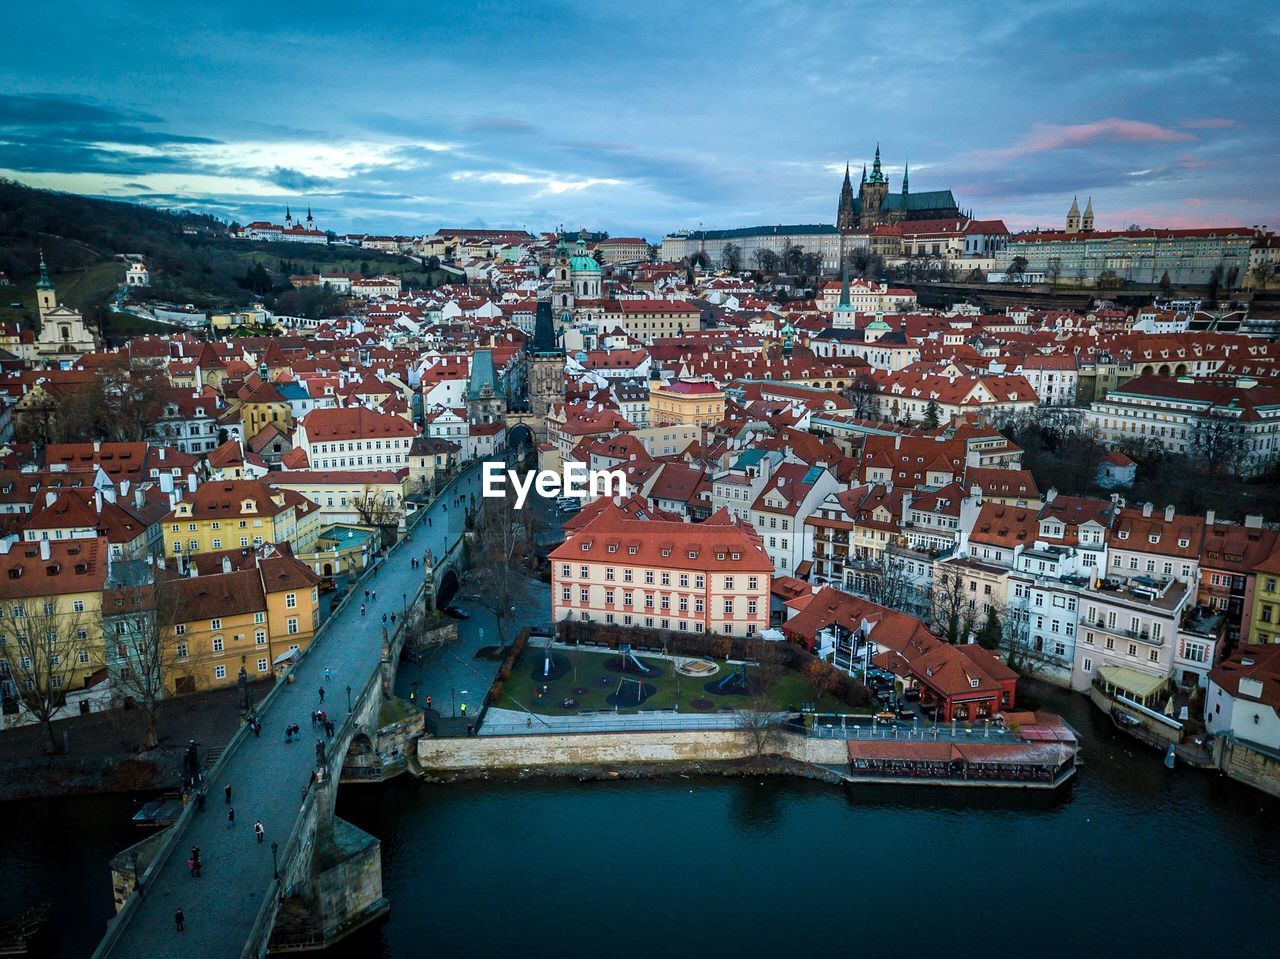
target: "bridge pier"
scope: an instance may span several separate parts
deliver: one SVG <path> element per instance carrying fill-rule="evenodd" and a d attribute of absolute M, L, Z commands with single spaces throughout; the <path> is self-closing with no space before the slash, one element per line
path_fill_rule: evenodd
<path fill-rule="evenodd" d="M 336 816 L 317 830 L 309 872 L 305 879 L 293 884 L 283 896 L 277 911 L 267 950 L 269 955 L 323 949 L 388 912 L 390 905 L 382 890 L 380 840 Z"/>

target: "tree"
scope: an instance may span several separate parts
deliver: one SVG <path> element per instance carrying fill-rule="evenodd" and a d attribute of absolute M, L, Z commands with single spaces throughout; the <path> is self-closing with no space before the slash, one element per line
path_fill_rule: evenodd
<path fill-rule="evenodd" d="M 773 274 L 777 272 L 779 268 L 779 258 L 777 253 L 772 249 L 765 247 L 759 247 L 753 253 L 752 257 L 758 270 L 763 274 Z"/>
<path fill-rule="evenodd" d="M 1027 604 L 1025 598 L 1005 608 L 1001 624 L 1000 648 L 1006 655 L 1007 665 L 1021 676 L 1031 678 L 1048 667 L 1059 665 L 1043 647 L 1043 643 L 1031 640 Z"/>
<path fill-rule="evenodd" d="M 150 581 L 109 591 L 105 595 L 110 604 L 104 616 L 104 644 L 115 691 L 138 708 L 145 724 L 144 749 L 158 746 L 157 712 L 179 660 L 178 652 L 179 642 L 173 624 L 183 621 L 180 615 L 180 591 L 171 579 L 156 579 L 153 575 L 147 577 Z"/>
<path fill-rule="evenodd" d="M 856 561 L 854 568 L 854 592 L 863 595 L 873 603 L 891 609 L 909 612 L 913 614 L 925 614 L 928 610 L 920 610 L 917 589 L 906 560 L 896 553 L 894 547 L 890 546 L 875 556 Z"/>
<path fill-rule="evenodd" d="M 261 263 L 255 261 L 254 265 L 246 270 L 245 274 L 238 283 L 241 287 L 257 295 L 264 295 L 270 292 L 273 285 L 269 274 Z"/>
<path fill-rule="evenodd" d="M 946 563 L 935 566 L 935 577 L 931 600 L 931 623 L 935 631 L 939 631 L 950 643 L 966 642 L 975 624 L 974 601 L 970 599 L 965 578 L 959 569 Z"/>
<path fill-rule="evenodd" d="M 514 604 L 521 598 L 523 571 L 531 543 L 525 539 L 525 525 L 509 497 L 487 497 L 481 499 L 479 508 L 475 515 L 472 555 L 472 566 L 476 571 L 476 586 L 481 605 L 491 612 L 497 626 L 499 645 L 505 648 L 515 616 Z"/>
<path fill-rule="evenodd" d="M 1248 457 L 1248 442 L 1239 421 L 1232 414 L 1216 409 L 1212 409 L 1198 418 L 1188 434 L 1187 451 L 1193 462 L 1197 462 L 1210 476 L 1222 476 L 1235 477 L 1241 473 Z"/>
<path fill-rule="evenodd" d="M 1062 261 L 1060 257 L 1051 257 L 1048 262 L 1046 272 L 1046 277 L 1051 288 L 1056 288 L 1063 271 Z"/>
<path fill-rule="evenodd" d="M 1016 255 L 1012 259 L 1006 272 L 1006 281 L 1013 283 L 1022 283 L 1028 266 L 1028 261 L 1026 257 L 1022 255 Z"/>
<path fill-rule="evenodd" d="M 46 729 L 51 751 L 58 752 L 60 747 L 54 735 L 53 722 L 62 710 L 76 678 L 87 679 L 101 664 L 101 627 L 89 614 L 75 610 L 71 600 L 63 601 L 61 597 L 11 599 L 1 628 L 5 641 L 3 647 L 17 700 Z"/>
<path fill-rule="evenodd" d="M 1163 292 L 1167 293 L 1170 289 L 1172 285 L 1168 270 L 1165 270 L 1159 282 L 1159 287 Z"/>
<path fill-rule="evenodd" d="M 852 405 L 852 414 L 859 419 L 869 419 L 874 418 L 878 409 L 879 397 L 879 389 L 876 380 L 868 373 L 862 373 L 856 377 L 846 390 L 844 395 Z"/>
<path fill-rule="evenodd" d="M 692 269 L 705 269 L 709 267 L 711 262 L 709 254 L 704 250 L 698 250 L 689 255 L 688 260 L 689 267 Z"/>
<path fill-rule="evenodd" d="M 754 759 L 759 759 L 773 751 L 779 739 L 779 718 L 770 694 L 774 677 L 766 667 L 756 670 L 757 675 L 748 677 L 748 699 L 746 704 L 736 712 L 735 721 L 737 728 L 744 733 L 750 744 Z"/>
<path fill-rule="evenodd" d="M 730 272 L 737 272 L 741 267 L 742 251 L 740 247 L 730 242 L 726 242 L 723 247 L 721 253 L 721 260 L 722 268 Z"/>
<path fill-rule="evenodd" d="M 995 650 L 1000 646 L 1003 636 L 1000 614 L 995 602 L 987 603 L 987 610 L 982 626 L 978 632 L 976 637 L 978 644 L 989 650 Z"/>
<path fill-rule="evenodd" d="M 782 271 L 792 275 L 802 272 L 802 259 L 804 251 L 802 246 L 786 239 L 780 259 Z"/>
<path fill-rule="evenodd" d="M 352 499 L 360 524 L 373 527 L 379 531 L 382 546 L 390 546 L 395 543 L 399 524 L 403 513 L 395 507 L 386 494 L 376 491 L 370 486 L 366 484 L 359 497 Z"/>
<path fill-rule="evenodd" d="M 940 424 L 940 409 L 936 399 L 930 398 L 925 410 L 922 421 L 922 425 L 925 429 L 934 430 L 938 428 Z"/>

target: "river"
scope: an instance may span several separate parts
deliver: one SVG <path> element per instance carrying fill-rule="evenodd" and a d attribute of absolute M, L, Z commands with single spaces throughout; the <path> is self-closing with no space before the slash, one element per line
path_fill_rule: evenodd
<path fill-rule="evenodd" d="M 1084 766 L 1072 788 L 1051 795 L 932 787 L 836 787 L 802 781 L 710 778 L 584 783 L 561 781 L 429 785 L 405 778 L 387 785 L 343 787 L 338 813 L 383 839 L 384 888 L 393 906 L 388 921 L 359 933 L 328 954 L 335 959 L 511 954 L 548 959 L 797 955 L 850 950 L 879 957 L 926 951 L 950 955 L 1029 954 L 1046 959 L 1108 955 L 1200 958 L 1226 951 L 1241 956 L 1271 955 L 1280 932 L 1280 802 L 1206 771 L 1164 769 L 1158 753 L 1120 736 L 1084 698 L 1048 690 L 1044 704 L 1063 713 L 1085 737 Z M 53 901 L 58 931 L 56 956 L 86 956 L 111 908 L 106 858 L 136 835 L 124 820 L 134 803 L 126 797 L 93 797 L 55 803 L 5 803 L 0 828 L 5 850 L 0 895 L 6 914 L 42 897 Z"/>

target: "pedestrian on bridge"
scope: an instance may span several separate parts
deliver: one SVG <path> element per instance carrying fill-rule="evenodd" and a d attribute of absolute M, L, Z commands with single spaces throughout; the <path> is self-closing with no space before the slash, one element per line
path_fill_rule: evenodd
<path fill-rule="evenodd" d="M 228 828 L 233 828 L 235 824 L 235 812 L 234 807 L 228 807 L 227 816 L 228 824 Z"/>
<path fill-rule="evenodd" d="M 363 617 L 366 613 L 366 608 L 364 604 L 362 603 L 360 607 L 360 613 Z"/>
<path fill-rule="evenodd" d="M 323 705 L 325 695 L 325 691 L 323 686 L 318 689 L 319 700 Z"/>
<path fill-rule="evenodd" d="M 377 595 L 376 593 L 376 589 L 374 589 L 371 593 L 371 597 L 373 602 L 376 602 Z"/>
<path fill-rule="evenodd" d="M 181 932 L 184 931 L 184 915 L 183 911 L 180 907 L 175 910 L 174 917 L 177 932 Z"/>
<path fill-rule="evenodd" d="M 263 825 L 260 820 L 255 822 L 254 831 L 257 841 L 260 845 L 264 841 L 265 831 Z"/>
<path fill-rule="evenodd" d="M 386 625 L 388 621 L 388 616 L 386 612 L 385 611 L 382 615 L 382 622 L 385 626 Z"/>
<path fill-rule="evenodd" d="M 225 798 L 225 802 L 228 806 L 231 802 L 232 794 L 232 788 L 230 784 L 227 784 L 224 790 Z"/>
<path fill-rule="evenodd" d="M 365 589 L 364 592 L 364 597 L 366 601 L 368 601 L 370 596 L 370 593 L 369 589 Z"/>

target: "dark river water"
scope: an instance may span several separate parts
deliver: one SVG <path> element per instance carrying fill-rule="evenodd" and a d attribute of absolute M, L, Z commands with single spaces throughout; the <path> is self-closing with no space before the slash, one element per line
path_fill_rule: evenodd
<path fill-rule="evenodd" d="M 567 781 L 432 786 L 405 779 L 381 787 L 345 787 L 338 813 L 383 840 L 384 888 L 393 905 L 388 921 L 354 936 L 329 956 L 400 959 L 423 956 L 656 957 L 855 955 L 882 956 L 1188 957 L 1276 955 L 1280 922 L 1280 802 L 1209 772 L 1164 769 L 1159 754 L 1117 735 L 1086 700 L 1052 691 L 1044 697 L 1086 736 L 1085 763 L 1073 787 L 1053 795 L 929 787 L 836 787 L 800 781 L 708 778 L 583 784 Z M 130 802 L 102 798 L 54 804 L 9 804 L 0 825 L 6 867 L 0 877 L 5 913 L 41 895 L 75 923 L 59 940 L 61 955 L 84 956 L 111 905 L 104 859 L 134 834 L 122 821 Z"/>

